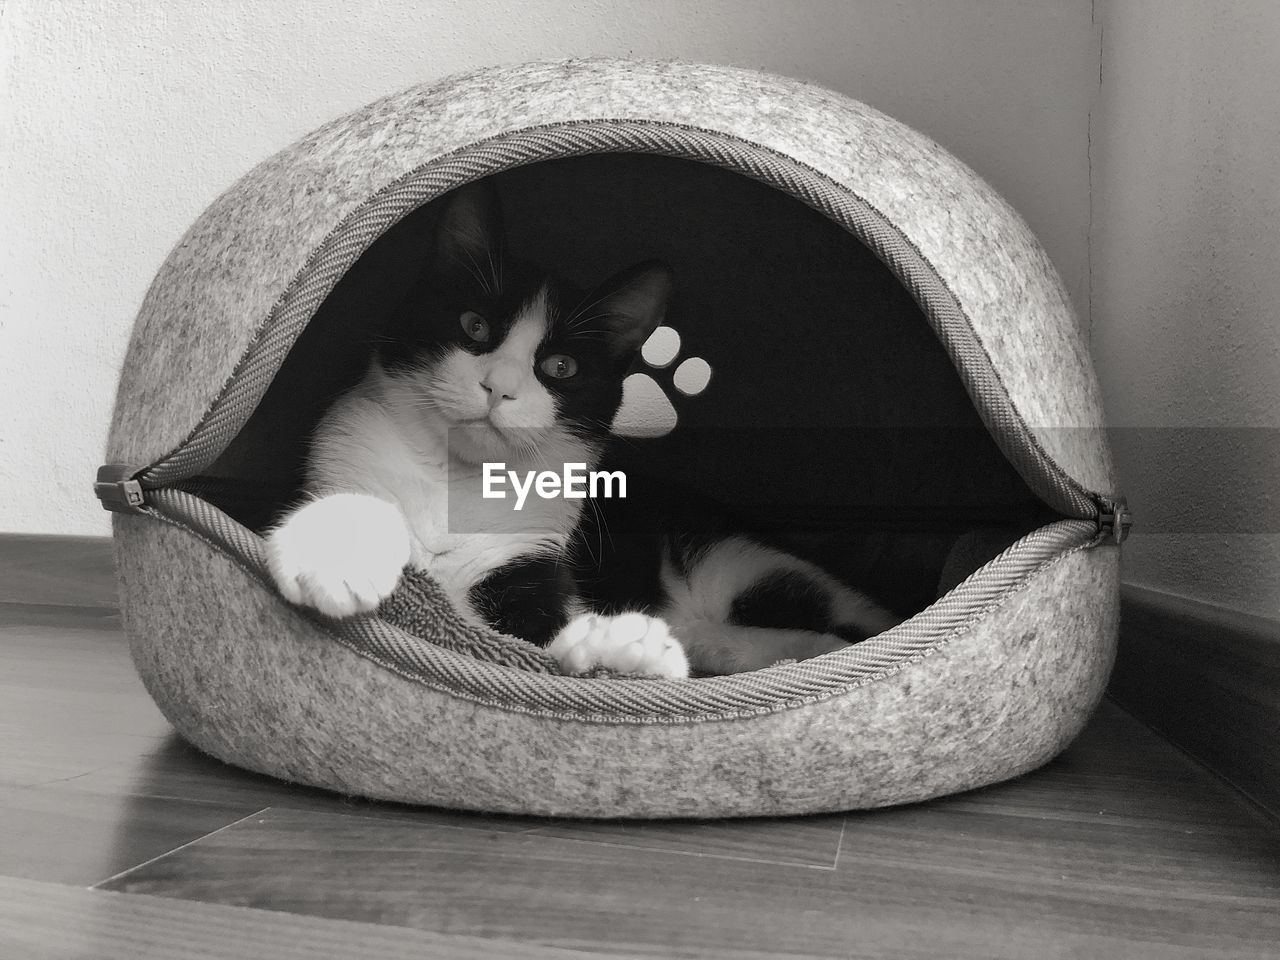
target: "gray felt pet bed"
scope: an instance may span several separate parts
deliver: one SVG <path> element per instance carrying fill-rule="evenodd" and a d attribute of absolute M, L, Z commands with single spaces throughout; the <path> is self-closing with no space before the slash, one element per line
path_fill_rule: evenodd
<path fill-rule="evenodd" d="M 592 817 L 700 817 L 790 814 L 901 804 L 992 783 L 1045 764 L 1078 733 L 1104 690 L 1117 630 L 1119 543 L 1127 526 L 1105 442 L 1097 384 L 1079 327 L 1053 266 L 1022 220 L 973 172 L 921 134 L 853 100 L 800 82 L 717 66 L 586 59 L 490 69 L 396 94 L 328 124 L 250 172 L 208 207 L 168 257 L 144 300 L 126 357 L 98 494 L 112 510 L 125 625 L 144 684 L 183 738 L 223 761 L 284 779 L 366 797 L 480 810 Z M 669 436 L 626 444 L 631 457 L 802 536 L 830 567 L 911 616 L 897 628 L 840 652 L 737 676 L 675 680 L 561 676 L 536 647 L 463 624 L 427 577 L 415 577 L 375 616 L 333 622 L 285 603 L 264 574 L 262 530 L 298 490 L 307 435 L 327 403 L 361 374 L 385 314 L 414 280 L 440 195 L 485 176 L 501 193 L 514 246 L 583 281 L 655 255 L 677 266 L 677 296 L 668 322 L 680 332 L 682 356 L 705 358 L 715 375 L 699 397 L 670 390 L 671 367 L 646 371 L 674 403 L 680 424 Z"/>

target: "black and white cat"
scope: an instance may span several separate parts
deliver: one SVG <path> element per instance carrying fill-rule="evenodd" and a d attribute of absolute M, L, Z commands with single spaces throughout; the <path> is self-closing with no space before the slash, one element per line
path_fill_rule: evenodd
<path fill-rule="evenodd" d="M 676 517 L 649 517 L 627 525 L 633 536 L 601 536 L 599 510 L 583 510 L 583 499 L 529 497 L 518 512 L 510 500 L 482 498 L 482 464 L 500 461 L 519 473 L 559 468 L 566 463 L 598 464 L 607 449 L 627 367 L 664 316 L 673 285 L 669 268 L 653 261 L 625 270 L 586 295 L 508 254 L 495 192 L 482 182 L 451 193 L 439 217 L 430 261 L 362 382 L 338 399 L 316 429 L 308 462 L 308 501 L 272 530 L 268 538 L 269 567 L 284 597 L 338 618 L 371 611 L 395 589 L 405 565 L 431 573 L 463 615 L 544 646 L 572 673 L 599 667 L 663 677 L 732 673 L 829 652 L 893 626 L 899 619 L 806 560 L 746 536 L 681 525 Z"/>

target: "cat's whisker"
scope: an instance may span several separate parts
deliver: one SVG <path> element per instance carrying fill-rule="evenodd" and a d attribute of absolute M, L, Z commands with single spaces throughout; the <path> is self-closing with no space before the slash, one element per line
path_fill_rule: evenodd
<path fill-rule="evenodd" d="M 454 258 L 480 286 L 486 295 L 492 295 L 493 291 L 490 281 L 486 276 L 483 268 L 475 256 L 474 252 L 468 248 L 461 251 L 466 257 L 465 261 L 458 257 Z"/>
<path fill-rule="evenodd" d="M 578 303 L 570 313 L 570 317 L 574 318 L 595 308 L 608 299 L 612 291 L 607 290 L 589 302 L 587 299 L 591 294 L 588 294 Z M 596 317 L 604 316 L 602 314 L 597 314 Z"/>
<path fill-rule="evenodd" d="M 501 274 L 501 249 L 495 250 L 492 244 L 487 249 L 487 255 L 490 275 L 493 280 L 494 286 L 488 292 L 492 294 L 495 290 L 499 291 L 503 289 Z"/>
<path fill-rule="evenodd" d="M 596 541 L 597 551 L 593 559 L 598 563 L 603 562 L 604 552 L 604 537 L 608 535 L 611 547 L 614 543 L 603 513 L 595 498 L 587 498 L 596 518 Z"/>
<path fill-rule="evenodd" d="M 585 324 L 606 319 L 608 315 L 601 313 L 586 315 L 573 314 L 565 325 L 566 330 L 572 331 Z"/>

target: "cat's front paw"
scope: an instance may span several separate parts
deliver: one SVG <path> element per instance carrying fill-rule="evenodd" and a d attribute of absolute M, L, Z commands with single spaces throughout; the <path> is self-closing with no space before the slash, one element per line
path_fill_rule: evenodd
<path fill-rule="evenodd" d="M 637 612 L 615 615 L 584 614 L 574 617 L 559 633 L 546 649 L 569 674 L 585 673 L 596 668 L 604 668 L 622 673 L 667 678 L 686 678 L 689 674 L 688 662 L 681 644 L 670 633 L 665 621 Z"/>
<path fill-rule="evenodd" d="M 310 606 L 331 617 L 340 618 L 373 611 L 396 587 L 403 569 L 410 559 L 410 539 L 405 523 L 397 508 L 383 500 L 361 494 L 334 494 L 318 498 L 297 510 L 267 536 L 267 563 L 272 576 L 283 597 L 296 604 Z"/>

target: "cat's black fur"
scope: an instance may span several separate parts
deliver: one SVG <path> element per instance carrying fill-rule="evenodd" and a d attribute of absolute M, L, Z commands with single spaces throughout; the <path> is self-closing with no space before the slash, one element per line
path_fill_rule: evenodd
<path fill-rule="evenodd" d="M 503 241 L 497 197 L 489 187 L 470 188 L 484 215 L 483 238 L 438 236 L 432 262 L 391 319 L 379 355 L 386 370 L 426 368 L 452 346 L 482 355 L 502 345 L 519 310 L 540 290 L 547 290 L 547 328 L 535 358 L 538 379 L 555 400 L 557 423 L 602 455 L 609 448 L 611 425 L 622 401 L 622 382 L 663 311 L 671 282 L 669 269 L 652 262 L 638 265 L 588 292 L 512 256 Z M 660 575 L 664 561 L 682 577 L 693 571 L 715 545 L 747 528 L 717 505 L 689 491 L 669 489 L 659 482 L 629 472 L 627 498 L 587 502 L 567 549 L 560 554 L 524 556 L 489 572 L 468 591 L 469 606 L 492 627 L 546 646 L 575 614 L 587 609 L 603 613 L 638 611 L 662 616 L 667 598 Z M 801 630 L 861 640 L 867 633 L 835 616 L 835 599 L 830 591 L 800 572 L 781 570 L 766 573 L 734 599 L 726 625 Z M 645 296 L 662 298 L 656 317 L 638 322 L 629 291 L 638 277 L 649 278 Z M 577 374 L 562 380 L 540 370 L 543 359 L 564 354 L 577 360 Z M 487 320 L 488 337 L 477 342 L 458 322 L 469 311 Z"/>
<path fill-rule="evenodd" d="M 622 381 L 641 343 L 632 342 L 595 308 L 644 269 L 667 269 L 656 261 L 638 264 L 589 292 L 510 254 L 502 241 L 499 220 L 488 228 L 498 240 L 490 261 L 475 264 L 474 270 L 459 264 L 456 257 L 437 255 L 394 312 L 379 350 L 383 364 L 391 370 L 419 365 L 448 346 L 458 346 L 477 354 L 492 352 L 501 344 L 518 309 L 545 284 L 552 329 L 538 350 L 538 359 L 559 354 L 574 356 L 579 366 L 576 376 L 558 380 L 538 370 L 539 381 L 556 397 L 559 421 L 583 438 L 604 444 L 622 398 Z M 490 338 L 481 344 L 468 337 L 457 322 L 460 313 L 473 310 L 490 322 Z M 492 193 L 486 200 L 491 217 L 497 216 L 498 200 Z M 498 283 L 487 281 L 492 272 Z"/>
<path fill-rule="evenodd" d="M 470 189 L 481 193 L 487 243 L 485 255 L 461 258 L 445 249 L 447 237 L 437 236 L 430 263 L 392 315 L 379 344 L 379 359 L 387 370 L 411 369 L 429 363 L 448 347 L 459 347 L 476 354 L 492 352 L 502 344 L 520 307 L 539 289 L 547 290 L 549 330 L 537 353 L 537 360 L 560 354 L 572 356 L 579 366 L 575 376 L 559 380 L 538 369 L 538 378 L 556 400 L 558 422 L 603 451 L 611 438 L 609 428 L 621 404 L 623 380 L 645 338 L 634 336 L 603 308 L 614 293 L 645 271 L 669 269 L 656 261 L 641 263 L 588 292 L 510 253 L 504 241 L 498 197 L 484 182 Z M 493 571 L 468 593 L 472 606 L 493 627 L 545 647 L 568 620 L 583 595 L 582 585 L 602 586 L 603 568 L 592 571 L 584 544 L 610 536 L 589 504 L 566 557 L 520 559 Z M 656 596 L 657 560 L 651 552 L 643 568 L 609 566 L 608 609 L 651 610 Z M 489 336 L 483 343 L 472 340 L 458 323 L 458 317 L 469 310 L 488 320 Z"/>

